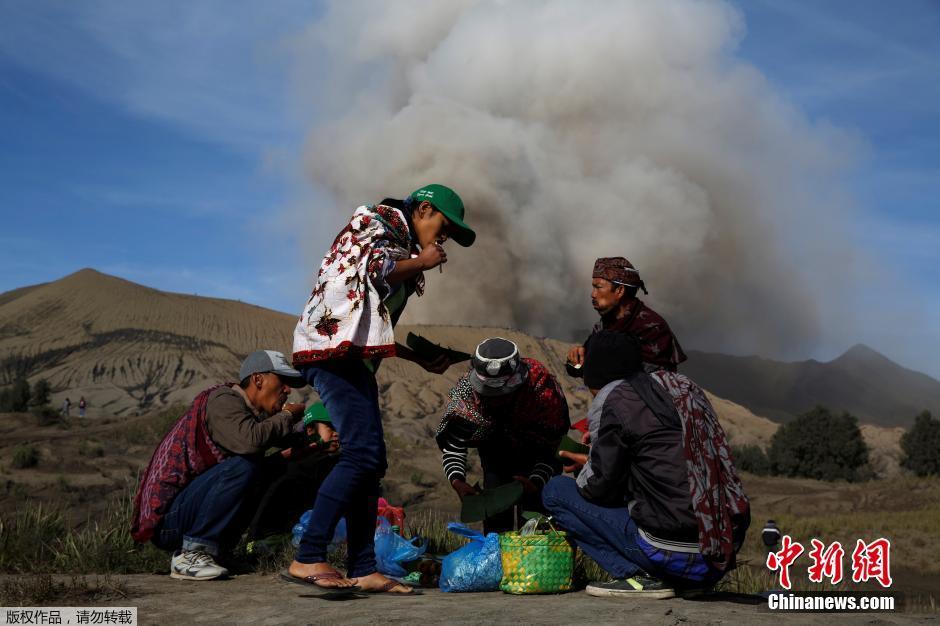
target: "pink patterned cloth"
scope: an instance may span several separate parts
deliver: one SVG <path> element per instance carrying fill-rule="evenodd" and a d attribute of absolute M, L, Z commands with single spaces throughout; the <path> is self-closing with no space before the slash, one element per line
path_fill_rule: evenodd
<path fill-rule="evenodd" d="M 195 478 L 227 457 L 217 446 L 208 435 L 205 418 L 210 393 L 221 386 L 231 386 L 235 383 L 214 386 L 200 393 L 187 411 L 173 426 L 157 447 L 145 471 L 135 497 L 131 533 L 135 541 L 143 543 L 149 540 L 176 496 Z"/>
<path fill-rule="evenodd" d="M 681 419 L 683 434 L 683 448 L 686 459 L 692 506 L 699 528 L 699 547 L 702 554 L 717 569 L 726 571 L 735 563 L 735 553 L 740 546 L 735 546 L 735 529 L 742 524 L 746 527 L 750 520 L 749 502 L 732 460 L 729 445 L 714 409 L 701 388 L 684 375 L 657 369 L 649 375 L 668 391 Z"/>

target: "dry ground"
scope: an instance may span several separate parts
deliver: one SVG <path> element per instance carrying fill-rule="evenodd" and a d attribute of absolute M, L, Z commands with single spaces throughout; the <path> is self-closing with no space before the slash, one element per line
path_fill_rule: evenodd
<path fill-rule="evenodd" d="M 135 575 L 114 577 L 122 582 L 127 596 L 93 603 L 97 606 L 137 606 L 140 624 L 354 624 L 367 623 L 554 624 L 573 623 L 618 624 L 628 623 L 676 625 L 681 624 L 883 624 L 938 623 L 935 615 L 897 613 L 848 615 L 844 614 L 771 614 L 759 599 L 728 595 L 706 600 L 651 600 L 594 598 L 582 592 L 553 596 L 513 596 L 501 593 L 447 594 L 432 590 L 419 597 L 362 596 L 346 600 L 330 600 L 312 596 L 302 587 L 279 581 L 275 575 L 243 575 L 230 580 L 196 583 L 173 580 L 166 576 Z"/>

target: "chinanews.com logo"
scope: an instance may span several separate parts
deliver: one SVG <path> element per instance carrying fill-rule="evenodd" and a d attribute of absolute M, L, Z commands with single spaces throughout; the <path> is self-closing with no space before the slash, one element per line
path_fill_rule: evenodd
<path fill-rule="evenodd" d="M 779 551 L 772 551 L 767 554 L 766 565 L 769 570 L 777 573 L 779 586 L 784 591 L 774 591 L 769 594 L 767 608 L 772 611 L 891 611 L 899 609 L 896 594 L 872 592 L 812 591 L 793 591 L 790 569 L 805 553 L 811 562 L 806 571 L 810 583 L 838 585 L 844 581 L 858 583 L 877 582 L 883 589 L 890 589 L 892 582 L 890 567 L 890 541 L 886 538 L 879 538 L 869 542 L 858 538 L 850 556 L 851 577 L 844 572 L 846 552 L 841 543 L 836 541 L 828 545 L 816 538 L 811 539 L 809 552 L 804 546 L 787 535 L 782 535 Z"/>

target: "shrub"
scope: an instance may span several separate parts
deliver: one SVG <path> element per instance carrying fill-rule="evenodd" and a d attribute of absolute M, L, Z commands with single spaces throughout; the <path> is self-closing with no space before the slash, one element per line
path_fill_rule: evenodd
<path fill-rule="evenodd" d="M 735 466 L 738 471 L 749 472 L 758 475 L 766 475 L 770 473 L 770 464 L 766 454 L 760 446 L 754 445 L 732 446 L 732 454 Z"/>
<path fill-rule="evenodd" d="M 28 410 L 30 398 L 30 387 L 28 381 L 22 378 L 15 381 L 11 387 L 0 392 L 0 411 L 24 412 Z"/>
<path fill-rule="evenodd" d="M 34 406 L 32 412 L 36 417 L 39 426 L 48 426 L 56 424 L 63 426 L 67 424 L 60 413 L 49 405 Z"/>
<path fill-rule="evenodd" d="M 902 467 L 910 470 L 919 476 L 940 475 L 940 420 L 933 419 L 930 411 L 924 411 L 915 418 L 915 422 L 911 429 L 902 436 L 900 443 L 904 456 L 901 462 Z"/>
<path fill-rule="evenodd" d="M 30 445 L 23 445 L 14 447 L 12 464 L 14 468 L 21 469 L 31 468 L 37 465 L 39 460 L 39 453 L 38 449 Z"/>
<path fill-rule="evenodd" d="M 43 406 L 49 404 L 51 391 L 51 387 L 46 379 L 39 379 L 33 387 L 30 399 L 29 404 L 33 406 Z"/>
<path fill-rule="evenodd" d="M 859 481 L 872 477 L 868 467 L 868 451 L 855 417 L 846 412 L 835 416 L 826 407 L 818 406 L 812 410 L 781 426 L 773 436 L 768 456 L 772 473 L 793 477 L 804 477 L 825 480 L 838 480 Z"/>

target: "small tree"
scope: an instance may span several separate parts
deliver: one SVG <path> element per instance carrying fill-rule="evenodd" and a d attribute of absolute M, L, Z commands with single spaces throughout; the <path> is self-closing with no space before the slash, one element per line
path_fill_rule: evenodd
<path fill-rule="evenodd" d="M 50 403 L 51 387 L 46 379 L 39 379 L 33 387 L 30 401 L 30 405 L 35 406 L 43 406 Z"/>
<path fill-rule="evenodd" d="M 760 446 L 756 445 L 744 445 L 742 446 L 732 446 L 732 453 L 735 466 L 737 470 L 752 473 L 758 475 L 767 475 L 770 471 L 770 464 L 766 454 Z"/>
<path fill-rule="evenodd" d="M 902 436 L 900 444 L 905 457 L 901 461 L 902 467 L 910 470 L 919 476 L 940 475 L 940 420 L 934 419 L 929 411 L 924 411 L 915 418 L 915 422 L 911 429 Z"/>
<path fill-rule="evenodd" d="M 797 476 L 825 480 L 836 480 L 841 479 L 852 481 L 868 478 L 868 451 L 855 417 L 846 412 L 835 416 L 826 407 L 818 406 L 812 410 L 781 426 L 772 438 L 768 456 L 773 473 L 788 476 Z"/>
<path fill-rule="evenodd" d="M 14 382 L 11 388 L 6 391 L 3 395 L 3 405 L 2 409 L 7 411 L 24 412 L 28 410 L 30 397 L 30 387 L 28 382 L 25 378 L 20 378 Z"/>

